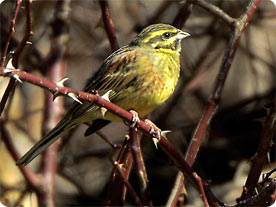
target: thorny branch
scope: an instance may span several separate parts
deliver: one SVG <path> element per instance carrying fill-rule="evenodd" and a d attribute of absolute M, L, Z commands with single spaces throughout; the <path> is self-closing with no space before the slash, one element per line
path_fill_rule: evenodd
<path fill-rule="evenodd" d="M 263 124 L 263 129 L 261 135 L 260 140 L 257 151 L 254 157 L 253 158 L 252 163 L 242 194 L 240 199 L 238 200 L 244 200 L 249 198 L 254 195 L 255 189 L 257 185 L 262 170 L 265 163 L 266 162 L 268 153 L 273 144 L 272 140 L 275 132 L 275 104 L 274 102 L 269 110 Z"/>
<path fill-rule="evenodd" d="M 22 0 L 17 0 L 16 3 L 13 19 L 11 21 L 9 32 L 7 38 L 6 43 L 2 52 L 1 59 L 1 67 L 5 66 L 6 58 L 10 42 L 12 37 L 12 33 L 15 32 L 15 26 L 16 20 L 20 6 L 22 2 Z M 4 109 L 8 99 L 15 87 L 15 85 L 16 81 L 14 79 L 10 79 L 9 83 L 1 100 L 0 105 L 0 117 Z"/>
<path fill-rule="evenodd" d="M 54 20 L 52 24 L 53 36 L 53 43 L 50 50 L 49 54 L 56 54 L 56 58 L 54 58 L 55 61 L 50 64 L 49 67 L 45 67 L 46 76 L 53 82 L 57 82 L 64 78 L 66 74 L 66 64 L 64 58 L 64 52 L 66 48 L 66 44 L 69 40 L 68 35 L 68 26 L 67 21 L 69 13 L 70 14 L 69 10 L 70 0 L 61 0 L 56 2 L 55 9 Z M 59 142 L 55 142 L 49 147 L 45 151 L 42 158 L 43 166 L 42 173 L 45 183 L 43 186 L 43 191 L 42 196 L 39 197 L 39 201 L 40 205 L 51 207 L 55 207 L 55 179 L 57 168 L 57 157 Z M 45 134 L 61 119 L 63 112 L 63 99 L 57 99 L 55 103 L 52 101 L 52 97 L 49 93 L 45 97 L 45 101 L 44 120 L 42 124 L 43 134 Z"/>
<path fill-rule="evenodd" d="M 107 196 L 105 201 L 105 205 L 108 206 L 122 206 L 125 200 L 126 196 L 126 189 L 127 189 L 122 180 L 120 175 L 118 175 L 117 171 L 114 167 L 111 174 L 110 182 L 109 183 Z M 130 139 L 129 135 L 126 135 L 124 143 L 120 151 L 116 160 L 116 162 L 122 165 L 124 169 L 123 174 L 124 178 L 128 180 L 133 164 L 133 158 L 130 147 Z"/>
<path fill-rule="evenodd" d="M 19 59 L 22 52 L 26 45 L 27 46 L 28 44 L 32 44 L 32 43 L 28 41 L 31 36 L 33 36 L 32 25 L 31 19 L 31 15 L 30 4 L 31 4 L 30 0 L 25 0 L 25 6 L 26 20 L 26 31 L 24 36 L 22 40 L 16 50 L 13 56 L 13 58 L 12 62 L 14 67 L 17 68 L 18 68 Z"/>
<path fill-rule="evenodd" d="M 175 164 L 185 175 L 191 182 L 202 194 L 206 206 L 211 205 L 215 206 L 223 204 L 215 198 L 209 189 L 208 184 L 201 180 L 194 171 L 190 167 L 194 162 L 202 140 L 205 135 L 210 122 L 216 112 L 223 87 L 232 63 L 236 50 L 239 45 L 240 36 L 250 21 L 261 1 L 262 0 L 252 0 L 245 13 L 240 18 L 236 19 L 231 17 L 218 7 L 203 0 L 187 0 L 176 17 L 173 24 L 178 27 L 182 27 L 191 12 L 194 4 L 205 9 L 220 19 L 232 28 L 232 37 L 227 47 L 213 91 L 201 120 L 195 132 L 186 155 L 187 163 L 183 158 L 182 154 L 177 151 L 166 139 L 161 138 L 159 144 L 167 153 L 175 163 Z M 45 80 L 22 71 L 13 70 L 5 68 L 2 59 L 1 64 L 0 76 L 14 77 L 15 74 L 22 80 L 29 82 L 49 90 L 56 95 L 73 95 L 77 99 L 94 102 L 108 109 L 122 118 L 131 122 L 132 115 L 112 104 L 103 100 L 99 96 L 90 94 L 59 86 L 50 81 Z M 108 5 L 106 1 L 100 1 L 105 28 L 113 51 L 118 48 L 118 45 Z M 118 171 L 118 164 L 114 169 L 117 170 L 113 175 L 114 178 L 117 171 L 117 177 L 121 177 L 120 182 L 122 202 L 125 200 L 126 186 L 131 191 L 131 187 L 127 180 L 129 175 L 124 175 Z M 26 1 L 27 29 L 28 33 L 24 34 L 29 36 L 21 42 L 23 48 L 17 48 L 18 54 L 20 54 L 32 34 L 31 29 L 30 10 L 27 4 L 31 1 Z M 122 153 L 121 157 L 119 156 L 118 160 L 123 160 L 119 164 L 125 163 L 133 158 L 130 152 L 130 146 L 126 143 L 127 150 Z M 32 170 L 29 174 L 26 166 L 23 173 L 27 181 L 32 181 Z M 150 128 L 142 121 L 139 126 L 144 132 L 150 133 Z M 128 168 L 127 172 L 129 173 L 132 167 L 133 159 L 127 166 L 123 165 L 124 169 Z M 141 201 L 137 200 L 138 196 L 135 198 L 135 193 L 131 192 L 134 195 L 133 200 L 137 201 L 136 205 L 141 205 Z M 14 55 L 14 65 L 18 62 L 20 55 Z M 18 0 L 14 14 L 17 14 L 20 2 L 22 1 Z M 5 106 L 5 102 L 2 98 L 0 114 Z M 7 142 L 7 146 L 11 146 L 11 152 L 15 151 L 13 146 Z M 8 38 L 11 38 L 11 34 L 15 26 L 12 26 Z M 116 187 L 116 182 L 110 181 L 110 184 Z M 1 133 L 5 135 L 7 131 L 3 131 L 1 126 Z M 34 181 L 34 188 L 40 184 Z M 9 40 L 7 40 L 5 49 L 8 48 Z M 6 91 L 12 91 L 12 87 L 8 87 Z M 12 24 L 15 24 L 16 15 L 15 15 Z M 15 78 L 10 78 L 11 82 L 15 82 Z M 14 159 L 19 156 L 15 152 Z M 152 138 L 157 134 L 151 133 Z M 177 200 L 179 194 L 175 194 Z M 257 203 L 252 199 L 253 204 Z M 118 197 L 114 197 L 118 202 Z M 6 100 L 9 96 L 8 94 Z M 3 124 L 1 120 L 1 125 Z"/>
<path fill-rule="evenodd" d="M 219 8 L 212 4 L 201 0 L 196 1 L 186 1 L 187 5 L 189 2 L 200 6 L 213 14 L 221 19 L 226 23 L 232 28 L 232 37 L 226 49 L 220 68 L 212 94 L 200 120 L 189 144 L 188 150 L 186 152 L 185 159 L 190 166 L 192 166 L 195 160 L 200 147 L 202 141 L 206 133 L 208 126 L 217 110 L 223 87 L 234 58 L 237 49 L 239 45 L 240 39 L 242 33 L 248 25 L 251 19 L 259 5 L 262 0 L 252 0 L 249 5 L 245 13 L 238 19 L 234 19 L 227 14 Z M 171 200 L 176 201 L 181 191 L 183 184 L 184 179 L 182 175 L 178 175 L 178 182 L 176 182 L 174 187 L 175 191 L 173 191 L 171 197 L 175 197 L 175 199 L 171 198 Z M 174 22 L 174 25 L 179 26 L 180 23 Z M 193 7 L 190 5 L 185 6 L 191 8 Z M 175 202 L 174 203 L 171 205 L 175 205 Z"/>
<path fill-rule="evenodd" d="M 148 179 L 145 165 L 144 160 L 142 154 L 140 139 L 141 139 L 141 133 L 138 133 L 135 128 L 131 128 L 133 129 L 130 129 L 130 136 L 131 148 L 132 154 L 136 168 L 136 173 L 140 187 L 141 194 L 144 205 L 148 206 L 152 206 L 152 202 L 150 199 L 149 183 Z"/>
<path fill-rule="evenodd" d="M 140 200 L 134 189 L 132 187 L 128 180 L 128 179 L 125 178 L 122 168 L 123 168 L 122 165 L 120 165 L 116 160 L 114 163 L 114 166 L 116 170 L 121 177 L 123 181 L 126 185 L 134 202 L 136 203 L 136 206 L 144 206 Z"/>
<path fill-rule="evenodd" d="M 194 5 L 197 1 L 198 0 L 187 0 L 184 4 L 180 9 L 178 13 L 174 19 L 172 23 L 172 25 L 173 25 L 178 28 L 182 28 L 188 18 L 189 17 Z"/>
<path fill-rule="evenodd" d="M 235 21 L 233 33 L 232 37 L 227 47 L 221 64 L 219 73 L 218 73 L 216 82 L 211 96 L 200 121 L 196 129 L 192 138 L 188 149 L 186 153 L 186 159 L 189 164 L 192 165 L 195 159 L 201 143 L 206 132 L 208 126 L 218 107 L 219 100 L 229 71 L 233 61 L 237 48 L 238 48 L 241 35 L 249 23 L 253 15 L 261 1 L 262 0 L 252 0 L 246 11 L 240 18 Z"/>
<path fill-rule="evenodd" d="M 75 99 L 79 99 L 83 101 L 89 101 L 99 106 L 107 108 L 111 112 L 130 123 L 132 123 L 132 114 L 125 110 L 108 101 L 96 94 L 96 95 L 80 91 L 75 90 L 67 87 L 58 86 L 58 85 L 52 82 L 38 77 L 34 75 L 28 73 L 24 71 L 16 70 L 10 70 L 6 68 L 0 69 L 0 76 L 7 76 L 11 77 L 16 75 L 23 81 L 25 81 L 41 87 L 50 91 L 56 95 L 70 95 L 75 97 Z M 183 158 L 182 154 L 165 138 L 161 137 L 158 143 L 165 151 L 172 160 L 172 157 L 175 164 L 182 172 L 186 177 L 194 186 L 198 191 L 204 194 L 204 192 L 201 192 L 200 184 L 198 181 L 196 173 L 192 170 Z M 152 127 L 148 125 L 143 121 L 141 120 L 138 125 L 141 130 L 152 137 L 152 138 L 156 137 L 156 132 L 152 132 Z M 218 202 L 212 194 L 210 190 L 208 194 L 212 198 L 207 200 L 215 203 L 210 203 L 210 205 L 214 205 Z M 205 185 L 205 190 L 208 190 L 207 185 Z"/>

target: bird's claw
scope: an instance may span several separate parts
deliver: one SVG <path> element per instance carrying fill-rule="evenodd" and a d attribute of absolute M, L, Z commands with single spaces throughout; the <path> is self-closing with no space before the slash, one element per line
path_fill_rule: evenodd
<path fill-rule="evenodd" d="M 157 144 L 160 140 L 162 135 L 162 133 L 161 129 L 156 126 L 153 122 L 148 119 L 145 120 L 146 124 L 148 124 L 150 126 L 150 130 L 149 133 L 153 136 L 152 140 L 153 139 L 154 144 L 156 148 L 158 148 L 157 145 Z"/>
<path fill-rule="evenodd" d="M 145 122 L 147 124 L 150 126 L 150 130 L 149 133 L 154 137 L 158 139 L 158 141 L 160 141 L 162 134 L 162 133 L 161 129 L 156 126 L 153 122 L 148 119 L 146 119 Z"/>
<path fill-rule="evenodd" d="M 128 111 L 132 114 L 132 121 L 131 119 L 132 124 L 129 126 L 132 128 L 137 128 L 140 122 L 140 120 L 137 112 L 133 110 Z"/>

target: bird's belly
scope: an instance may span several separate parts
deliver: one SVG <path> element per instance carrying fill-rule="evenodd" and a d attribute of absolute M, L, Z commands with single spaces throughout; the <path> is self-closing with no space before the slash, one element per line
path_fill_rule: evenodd
<path fill-rule="evenodd" d="M 141 89 L 137 89 L 135 93 L 132 93 L 123 100 L 116 103 L 118 105 L 123 108 L 127 110 L 135 110 L 139 115 L 141 117 L 148 115 L 150 113 L 169 98 L 171 94 L 172 94 L 175 87 L 175 81 L 166 80 L 166 78 L 161 78 L 156 76 L 153 80 L 150 81 L 150 84 L 141 87 Z"/>
<path fill-rule="evenodd" d="M 124 90 L 122 97 L 120 95 L 114 100 L 112 102 L 117 105 L 126 110 L 133 110 L 137 112 L 140 117 L 144 117 L 150 113 L 169 98 L 173 92 L 179 77 L 179 63 L 172 58 L 168 58 L 166 62 L 160 61 L 154 62 L 152 66 L 144 67 L 144 70 L 138 71 L 140 72 L 139 77 L 136 84 Z M 107 112 L 104 118 L 113 121 L 121 121 L 121 118 L 109 112 Z"/>

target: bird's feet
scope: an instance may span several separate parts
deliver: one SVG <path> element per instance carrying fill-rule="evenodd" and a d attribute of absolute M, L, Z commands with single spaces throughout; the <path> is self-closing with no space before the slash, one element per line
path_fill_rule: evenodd
<path fill-rule="evenodd" d="M 161 129 L 156 126 L 151 120 L 147 119 L 146 118 L 145 123 L 148 124 L 151 128 L 149 133 L 154 137 L 152 139 L 155 146 L 157 149 L 157 144 L 160 140 L 162 135 L 162 133 Z"/>
<path fill-rule="evenodd" d="M 147 119 L 145 119 L 145 123 L 148 124 L 151 128 L 149 133 L 154 137 L 158 139 L 159 142 L 161 138 L 161 131 L 162 133 L 161 129 L 156 126 L 151 120 Z"/>
<path fill-rule="evenodd" d="M 133 122 L 131 124 L 127 123 L 126 124 L 130 126 L 132 128 L 138 128 L 138 126 L 140 122 L 140 120 L 137 112 L 133 110 L 128 111 L 132 114 L 132 118 L 131 122 Z"/>

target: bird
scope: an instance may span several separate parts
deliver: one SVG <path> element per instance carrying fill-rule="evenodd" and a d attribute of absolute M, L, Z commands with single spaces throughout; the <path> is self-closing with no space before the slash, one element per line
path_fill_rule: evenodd
<path fill-rule="evenodd" d="M 85 93 L 95 91 L 101 96 L 107 96 L 110 101 L 115 104 L 126 110 L 133 110 L 138 113 L 140 117 L 146 116 L 163 103 L 171 96 L 177 84 L 180 72 L 180 62 L 181 40 L 191 35 L 169 24 L 160 23 L 151 25 L 145 28 L 127 45 L 120 48 L 107 57 L 97 71 L 88 79 L 84 89 Z M 18 165 L 26 165 L 66 132 L 77 125 L 87 122 L 90 126 L 84 134 L 87 136 L 99 130 L 111 122 L 123 120 L 110 112 L 103 113 L 102 108 L 90 102 L 85 102 L 82 104 L 75 102 L 66 114 L 57 124 L 54 128 L 39 141 L 23 156 L 15 163 Z"/>

